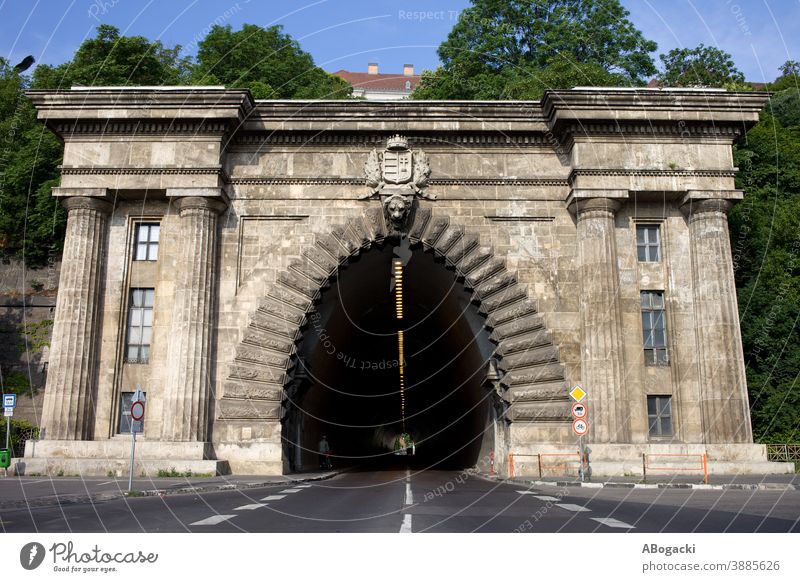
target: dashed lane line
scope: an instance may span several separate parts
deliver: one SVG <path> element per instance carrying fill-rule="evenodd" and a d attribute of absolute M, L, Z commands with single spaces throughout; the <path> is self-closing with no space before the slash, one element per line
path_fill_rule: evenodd
<path fill-rule="evenodd" d="M 538 493 L 537 491 L 529 490 L 518 490 L 517 492 L 518 494 L 527 495 L 537 495 Z"/>
<path fill-rule="evenodd" d="M 286 495 L 271 495 L 261 499 L 262 502 L 275 501 L 280 500 L 286 497 Z"/>
<path fill-rule="evenodd" d="M 265 507 L 268 505 L 266 503 L 253 503 L 255 504 L 250 504 L 241 506 L 234 508 L 235 511 L 246 510 L 253 510 Z"/>
<path fill-rule="evenodd" d="M 237 515 L 216 515 L 190 524 L 188 525 L 193 526 L 206 526 L 215 525 L 233 518 Z"/>
<path fill-rule="evenodd" d="M 300 492 L 300 489 L 298 488 L 289 488 L 291 489 L 286 489 L 279 492 L 283 494 L 290 493 L 295 493 Z"/>
<path fill-rule="evenodd" d="M 569 511 L 576 512 L 587 512 L 591 511 L 591 510 L 583 506 L 578 505 L 574 504 L 564 503 L 556 503 L 555 505 Z"/>
<path fill-rule="evenodd" d="M 597 518 L 593 517 L 588 519 L 590 519 L 595 521 L 603 525 L 614 528 L 627 529 L 635 529 L 635 526 L 626 523 L 613 518 Z"/>
<path fill-rule="evenodd" d="M 538 500 L 545 501 L 559 501 L 559 498 L 553 497 L 554 496 L 540 495 L 535 495 L 535 496 Z"/>
<path fill-rule="evenodd" d="M 412 505 L 413 503 L 413 494 L 411 488 L 410 483 L 406 483 L 405 492 L 405 499 L 404 504 L 407 505 Z"/>
<path fill-rule="evenodd" d="M 403 522 L 399 531 L 399 533 L 412 533 L 412 518 L 411 514 L 405 514 L 403 518 Z"/>

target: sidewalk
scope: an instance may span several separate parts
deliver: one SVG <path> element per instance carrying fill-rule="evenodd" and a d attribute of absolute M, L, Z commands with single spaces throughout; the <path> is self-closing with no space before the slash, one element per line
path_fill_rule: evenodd
<path fill-rule="evenodd" d="M 519 477 L 504 480 L 508 483 L 577 487 L 600 488 L 604 487 L 635 488 L 680 488 L 703 489 L 764 490 L 800 490 L 800 474 L 782 474 L 746 475 L 710 475 L 708 484 L 702 483 L 702 477 L 681 475 L 669 475 L 649 476 L 644 483 L 640 477 L 599 477 L 589 481 L 581 483 L 578 478 L 564 477 Z"/>
<path fill-rule="evenodd" d="M 128 478 L 93 477 L 32 477 L 0 476 L 0 509 L 11 509 L 71 503 L 83 503 L 91 501 L 104 501 L 127 496 Z M 133 480 L 132 488 L 136 495 L 166 495 L 255 488 L 273 486 L 282 486 L 305 482 L 325 480 L 333 477 L 340 472 L 335 470 L 326 472 L 311 472 L 280 476 L 243 476 L 229 475 L 205 478 L 199 477 L 185 478 L 139 478 Z"/>

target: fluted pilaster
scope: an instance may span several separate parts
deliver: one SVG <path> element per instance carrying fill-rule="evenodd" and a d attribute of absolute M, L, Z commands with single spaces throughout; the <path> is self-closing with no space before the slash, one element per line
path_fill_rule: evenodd
<path fill-rule="evenodd" d="M 211 382 L 210 349 L 213 324 L 218 215 L 226 207 L 219 198 L 186 196 L 177 200 L 175 204 L 179 211 L 181 223 L 181 259 L 176 277 L 176 290 L 168 357 L 170 373 L 164 397 L 162 439 L 174 441 L 206 441 L 208 437 L 208 411 Z"/>
<path fill-rule="evenodd" d="M 44 399 L 41 423 L 45 430 L 45 438 L 57 440 L 85 440 L 92 439 L 96 393 L 99 327 L 101 296 L 101 282 L 106 259 L 108 215 L 114 207 L 103 199 L 84 197 L 69 197 L 64 202 L 68 215 L 57 301 L 50 352 L 51 356 Z"/>
<path fill-rule="evenodd" d="M 618 200 L 599 197 L 578 200 L 574 203 L 578 221 L 577 234 L 581 281 L 580 304 L 583 331 L 581 365 L 582 386 L 588 392 L 590 433 L 592 442 L 599 443 L 628 442 L 629 415 L 622 370 L 623 356 L 616 241 L 614 227 L 615 214 L 622 205 Z"/>
<path fill-rule="evenodd" d="M 701 405 L 703 420 L 703 433 L 707 443 L 733 443 L 752 442 L 752 435 L 740 328 L 729 235 L 727 215 L 733 204 L 723 199 L 701 199 L 691 201 L 683 207 L 688 214 L 692 259 L 692 271 L 701 394 Z"/>

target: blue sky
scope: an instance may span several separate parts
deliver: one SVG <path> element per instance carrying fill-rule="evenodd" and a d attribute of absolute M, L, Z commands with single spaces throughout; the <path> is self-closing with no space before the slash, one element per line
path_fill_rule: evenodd
<path fill-rule="evenodd" d="M 244 22 L 262 25 L 280 24 L 314 57 L 317 64 L 330 71 L 341 69 L 365 71 L 367 62 L 377 61 L 382 72 L 400 72 L 404 63 L 413 63 L 417 71 L 437 66 L 436 49 L 458 18 L 458 12 L 469 5 L 468 0 L 189 0 L 0 0 L 0 54 L 15 63 L 30 53 L 41 63 L 57 64 L 68 60 L 83 40 L 94 35 L 94 27 L 101 22 L 113 24 L 127 34 L 161 39 L 166 45 L 182 44 L 188 53 L 194 53 L 197 41 L 214 22 L 240 27 Z M 749 81 L 773 80 L 778 74 L 778 66 L 788 59 L 800 60 L 800 0 L 622 0 L 637 27 L 660 46 L 655 56 L 676 47 L 694 47 L 701 42 L 728 51 Z"/>

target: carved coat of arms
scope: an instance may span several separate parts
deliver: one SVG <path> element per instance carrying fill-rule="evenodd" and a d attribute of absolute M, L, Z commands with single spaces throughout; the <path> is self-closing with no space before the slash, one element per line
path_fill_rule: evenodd
<path fill-rule="evenodd" d="M 417 195 L 432 200 L 436 197 L 425 192 L 431 172 L 429 162 L 425 153 L 421 150 L 413 152 L 409 149 L 407 139 L 399 134 L 387 139 L 387 145 L 385 151 L 379 153 L 375 148 L 371 151 L 365 164 L 366 184 L 372 191 L 362 198 L 367 198 L 381 193 L 388 184 L 392 195 Z"/>

